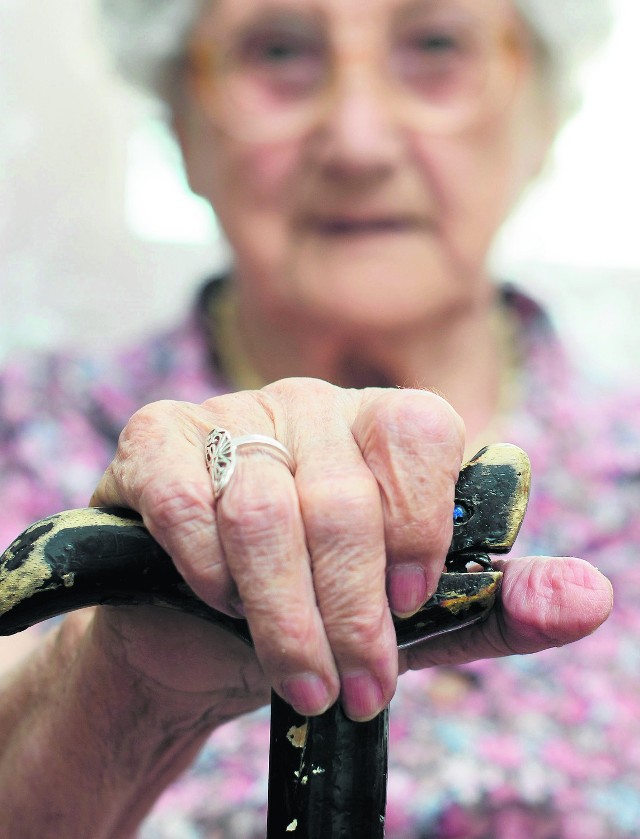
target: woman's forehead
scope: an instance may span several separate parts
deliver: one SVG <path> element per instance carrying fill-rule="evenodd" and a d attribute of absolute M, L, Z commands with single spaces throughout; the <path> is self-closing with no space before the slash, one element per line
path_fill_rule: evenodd
<path fill-rule="evenodd" d="M 201 20 L 207 22 L 227 23 L 231 25 L 247 20 L 266 17 L 276 14 L 307 15 L 326 20 L 358 19 L 362 22 L 374 19 L 385 20 L 407 15 L 443 11 L 465 11 L 481 17 L 505 14 L 512 10 L 512 0 L 211 0 L 206 5 Z"/>

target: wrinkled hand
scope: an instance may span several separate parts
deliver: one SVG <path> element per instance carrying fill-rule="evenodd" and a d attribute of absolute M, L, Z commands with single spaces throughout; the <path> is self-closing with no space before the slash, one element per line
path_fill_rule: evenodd
<path fill-rule="evenodd" d="M 391 701 L 400 665 L 391 614 L 410 615 L 435 591 L 451 539 L 454 490 L 464 451 L 464 425 L 448 404 L 432 393 L 415 390 L 344 390 L 318 380 L 289 378 L 262 389 L 213 398 L 199 406 L 175 402 L 155 403 L 136 413 L 123 432 L 116 455 L 92 498 L 93 505 L 135 508 L 196 594 L 215 609 L 248 618 L 256 656 L 222 631 L 194 619 L 156 609 L 110 609 L 104 613 L 138 671 L 165 686 L 194 691 L 219 684 L 236 697 L 244 691 L 264 700 L 267 683 L 303 714 L 319 714 L 339 697 L 352 719 L 369 719 Z M 611 587 L 603 576 L 582 560 L 538 558 L 505 562 L 502 606 L 485 625 L 444 636 L 402 654 L 401 669 L 537 650 L 566 643 L 590 633 L 606 618 L 611 607 Z M 223 495 L 215 502 L 204 458 L 204 441 L 213 426 L 223 427 L 233 435 L 262 434 L 274 437 L 290 450 L 296 465 L 293 476 L 276 451 L 256 446 L 239 449 L 237 470 Z"/>

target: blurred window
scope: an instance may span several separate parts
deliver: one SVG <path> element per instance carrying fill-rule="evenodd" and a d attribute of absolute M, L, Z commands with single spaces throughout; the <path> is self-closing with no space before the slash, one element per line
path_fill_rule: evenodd
<path fill-rule="evenodd" d="M 215 216 L 207 202 L 190 192 L 187 182 L 177 144 L 164 121 L 159 118 L 148 117 L 134 129 L 129 140 L 124 212 L 127 225 L 134 236 L 147 241 L 192 244 L 205 244 L 219 238 L 219 230 Z"/>

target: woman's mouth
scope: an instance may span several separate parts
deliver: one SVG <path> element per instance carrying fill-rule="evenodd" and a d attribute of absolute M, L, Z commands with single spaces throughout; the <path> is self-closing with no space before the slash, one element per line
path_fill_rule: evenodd
<path fill-rule="evenodd" d="M 374 235 L 399 233 L 413 231 L 418 227 L 414 219 L 399 217 L 378 217 L 362 218 L 340 217 L 329 217 L 331 218 L 314 219 L 313 226 L 322 235 L 332 237 L 356 237 Z"/>

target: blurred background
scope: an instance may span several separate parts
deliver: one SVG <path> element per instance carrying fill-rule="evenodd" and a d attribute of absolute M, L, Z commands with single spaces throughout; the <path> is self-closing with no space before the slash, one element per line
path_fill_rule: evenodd
<path fill-rule="evenodd" d="M 124 343 L 137 334 L 169 324 L 189 305 L 192 293 L 204 277 L 227 264 L 227 250 L 210 209 L 187 191 L 176 149 L 156 107 L 114 77 L 100 34 L 93 0 L 0 0 L 0 359 L 17 350 L 65 345 L 102 346 Z M 528 195 L 517 215 L 504 230 L 494 256 L 497 275 L 517 279 L 544 301 L 573 340 L 574 352 L 606 375 L 629 376 L 640 363 L 640 51 L 637 47 L 640 18 L 639 0 L 614 0 L 616 23 L 609 45 L 584 72 L 584 106 L 563 130 L 544 180 Z"/>

